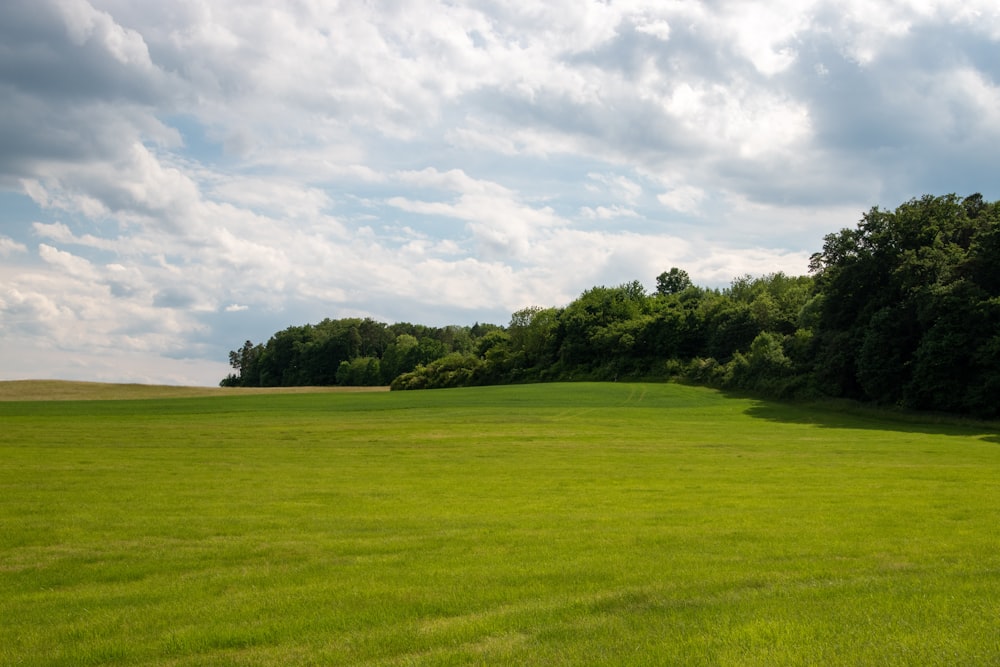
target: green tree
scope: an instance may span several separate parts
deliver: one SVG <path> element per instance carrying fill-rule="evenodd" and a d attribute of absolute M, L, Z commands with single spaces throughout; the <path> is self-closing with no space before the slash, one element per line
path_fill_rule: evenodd
<path fill-rule="evenodd" d="M 811 265 L 821 297 L 815 374 L 821 385 L 839 395 L 929 409 L 988 414 L 996 409 L 983 401 L 981 387 L 995 386 L 997 362 L 991 357 L 991 341 L 998 323 L 994 305 L 1000 296 L 1000 282 L 995 278 L 1000 222 L 1000 205 L 983 201 L 982 196 L 927 196 L 904 203 L 892 212 L 874 208 L 863 216 L 856 229 L 826 235 L 822 252 L 813 255 Z"/>
<path fill-rule="evenodd" d="M 693 285 L 691 280 L 687 272 L 678 268 L 674 267 L 668 271 L 661 273 L 656 279 L 656 293 L 662 296 L 666 296 L 679 293 L 687 289 Z"/>
<path fill-rule="evenodd" d="M 311 340 L 313 327 L 309 325 L 302 326 L 291 326 L 282 331 L 275 334 L 268 340 L 259 358 L 260 378 L 260 386 L 291 386 L 305 384 L 302 380 L 301 374 L 302 368 L 301 352 L 305 345 Z"/>
<path fill-rule="evenodd" d="M 622 351 L 620 325 L 652 311 L 649 300 L 638 280 L 615 287 L 595 287 L 585 292 L 561 312 L 559 319 L 559 358 L 566 367 L 594 368 L 598 365 L 613 364 Z"/>
<path fill-rule="evenodd" d="M 357 357 L 349 361 L 343 361 L 339 364 L 336 376 L 336 383 L 341 386 L 377 386 L 382 384 L 382 379 L 379 360 L 374 357 Z"/>
<path fill-rule="evenodd" d="M 388 345 L 381 359 L 381 378 L 383 384 L 390 384 L 394 378 L 399 375 L 413 370 L 419 362 L 419 340 L 412 335 L 403 333 L 396 336 L 394 340 Z"/>
<path fill-rule="evenodd" d="M 750 304 L 721 297 L 713 303 L 706 319 L 706 326 L 709 333 L 707 341 L 707 350 L 711 356 L 721 361 L 727 360 L 737 352 L 746 351 L 754 339 L 762 330 L 755 317 Z"/>
<path fill-rule="evenodd" d="M 532 369 L 551 365 L 555 360 L 555 336 L 559 321 L 559 310 L 554 308 L 528 307 L 513 313 L 507 330 L 510 352 L 515 357 L 515 361 L 522 369 Z"/>
<path fill-rule="evenodd" d="M 224 386 L 258 386 L 260 382 L 260 372 L 259 363 L 261 355 L 264 349 L 263 345 L 253 343 L 248 339 L 240 349 L 229 352 L 229 363 L 235 369 L 236 373 L 229 376 L 220 384 Z"/>

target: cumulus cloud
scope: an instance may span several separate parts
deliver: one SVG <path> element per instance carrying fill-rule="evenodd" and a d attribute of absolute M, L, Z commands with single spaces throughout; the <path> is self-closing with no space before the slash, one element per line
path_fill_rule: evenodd
<path fill-rule="evenodd" d="M 697 187 L 688 185 L 683 185 L 657 195 L 657 199 L 660 203 L 669 208 L 684 213 L 696 213 L 700 204 L 706 198 L 706 193 L 701 189 Z"/>
<path fill-rule="evenodd" d="M 22 253 L 28 251 L 25 245 L 7 237 L 0 236 L 0 256 L 5 256 L 17 253 Z"/>
<path fill-rule="evenodd" d="M 640 215 L 635 211 L 626 207 L 616 205 L 611 207 L 599 206 L 595 208 L 587 207 L 582 207 L 580 211 L 581 216 L 586 219 L 608 220 L 625 217 L 636 218 Z"/>
<path fill-rule="evenodd" d="M 801 272 L 824 234 L 852 224 L 869 205 L 891 206 L 924 192 L 997 193 L 995 144 L 1000 130 L 999 10 L 987 0 L 658 3 L 641 1 L 551 3 L 407 0 L 386 8 L 364 3 L 271 3 L 253 0 L 150 4 L 124 0 L 8 0 L 0 5 L 0 185 L 8 205 L 0 215 L 0 314 L 7 350 L 0 366 L 20 374 L 115 379 L 116 355 L 127 355 L 132 369 L 119 377 L 212 383 L 224 374 L 227 350 L 295 323 L 351 315 L 439 324 L 507 320 L 510 312 L 528 304 L 561 305 L 595 284 L 646 281 L 673 265 L 685 268 L 697 282 L 718 286 L 743 273 Z"/>

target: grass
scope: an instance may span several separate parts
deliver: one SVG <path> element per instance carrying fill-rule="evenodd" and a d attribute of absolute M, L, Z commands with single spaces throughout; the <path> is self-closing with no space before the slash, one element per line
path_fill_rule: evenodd
<path fill-rule="evenodd" d="M 456 665 L 474 664 L 777 665 L 975 665 L 1000 663 L 1000 439 L 993 424 L 930 422 L 726 397 L 710 390 L 672 384 L 540 385 L 397 393 L 315 393 L 291 395 L 224 395 L 106 401 L 13 401 L 0 406 L 0 665 Z"/>

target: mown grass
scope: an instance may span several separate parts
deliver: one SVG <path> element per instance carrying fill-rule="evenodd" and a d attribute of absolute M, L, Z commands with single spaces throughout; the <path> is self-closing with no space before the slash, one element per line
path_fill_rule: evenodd
<path fill-rule="evenodd" d="M 933 423 L 725 397 L 711 390 L 663 384 L 565 384 L 393 393 L 222 396 L 119 401 L 0 402 L 0 664 L 287 665 L 633 664 L 738 665 L 975 665 L 1000 663 L 1000 475 L 1000 439 L 992 425 Z"/>

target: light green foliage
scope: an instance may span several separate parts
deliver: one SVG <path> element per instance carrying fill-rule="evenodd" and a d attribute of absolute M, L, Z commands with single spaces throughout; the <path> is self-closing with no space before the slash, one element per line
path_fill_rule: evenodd
<path fill-rule="evenodd" d="M 393 380 L 391 386 L 392 390 L 435 389 L 474 386 L 482 383 L 481 376 L 485 365 L 483 361 L 477 357 L 469 355 L 464 355 L 456 352 L 434 360 L 425 366 L 421 365 L 412 371 L 401 375 Z"/>
<path fill-rule="evenodd" d="M 510 349 L 513 357 L 509 362 L 524 370 L 529 370 L 541 364 L 550 365 L 555 360 L 554 337 L 558 324 L 559 310 L 554 308 L 543 308 L 535 306 L 523 309 L 513 313 L 507 331 L 510 341 Z"/>
<path fill-rule="evenodd" d="M 712 390 L 668 384 L 532 384 L 425 392 L 249 396 L 151 400 L 0 403 L 0 665 L 492 665 L 496 664 L 631 665 L 978 665 L 999 663 L 998 621 L 1000 442 L 994 425 L 891 420 L 884 415 L 726 398 Z M 762 355 L 778 353 L 762 341 Z"/>
<path fill-rule="evenodd" d="M 336 384 L 343 386 L 376 386 L 382 384 L 382 376 L 379 359 L 374 357 L 356 357 L 350 361 L 341 361 L 336 374 Z"/>

